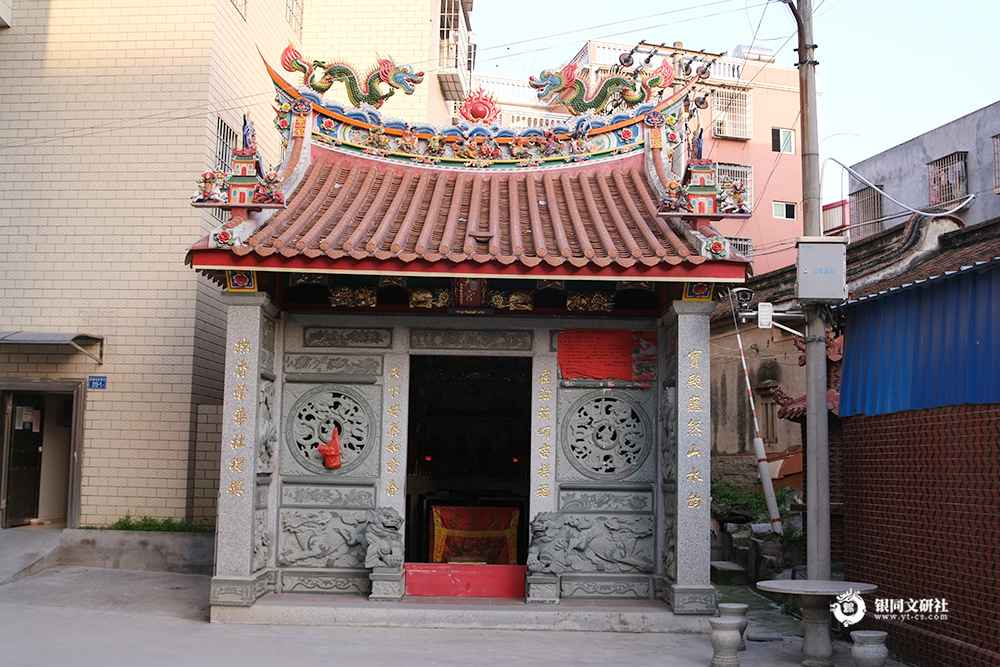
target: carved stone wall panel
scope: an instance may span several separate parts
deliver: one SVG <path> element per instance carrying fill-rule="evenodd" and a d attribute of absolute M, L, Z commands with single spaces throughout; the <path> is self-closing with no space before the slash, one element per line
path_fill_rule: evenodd
<path fill-rule="evenodd" d="M 261 370 L 274 373 L 275 341 L 275 321 L 269 317 L 264 317 L 262 323 L 262 332 L 260 358 Z"/>
<path fill-rule="evenodd" d="M 365 348 L 390 349 L 392 345 L 392 330 L 388 328 L 356 328 L 334 327 L 304 326 L 303 331 L 303 348 L 344 348 L 348 349 Z"/>
<path fill-rule="evenodd" d="M 270 543 L 270 536 L 267 531 L 267 508 L 255 510 L 253 546 L 252 571 L 256 572 L 266 567 L 267 563 L 268 551 Z"/>
<path fill-rule="evenodd" d="M 325 485 L 294 485 L 285 483 L 282 487 L 281 504 L 285 506 L 296 507 L 314 507 L 340 509 L 373 509 L 375 505 L 375 491 L 373 486 Z"/>
<path fill-rule="evenodd" d="M 365 537 L 369 512 L 358 510 L 314 510 L 282 509 L 280 513 L 277 563 L 282 567 L 360 568 L 364 566 L 367 548 Z"/>
<path fill-rule="evenodd" d="M 353 477 L 378 477 L 381 403 L 381 387 L 374 385 L 357 385 L 325 384 L 319 385 L 286 383 L 282 402 L 284 417 L 280 435 L 283 449 L 280 466 L 282 473 L 288 475 L 313 474 L 329 477 L 349 475 Z M 333 469 L 326 468 L 317 447 L 331 441 L 334 427 L 339 431 L 342 467 Z"/>
<path fill-rule="evenodd" d="M 515 351 L 532 352 L 533 332 L 516 330 L 465 330 L 435 329 L 413 329 L 410 334 L 410 347 L 414 349 Z"/>
<path fill-rule="evenodd" d="M 352 571 L 326 572 L 283 570 L 281 574 L 282 591 L 292 593 L 325 593 L 361 595 L 367 595 L 372 590 L 368 570 Z"/>
<path fill-rule="evenodd" d="M 560 580 L 560 593 L 562 598 L 590 599 L 649 599 L 653 597 L 653 590 L 651 577 L 619 577 L 609 576 L 605 577 L 589 576 L 563 576 Z"/>
<path fill-rule="evenodd" d="M 557 450 L 559 458 L 558 475 L 560 481 L 594 480 L 606 483 L 610 481 L 652 482 L 655 472 L 653 468 L 656 457 L 650 455 L 656 445 L 654 433 L 656 419 L 648 410 L 654 404 L 655 391 L 640 392 L 603 389 L 562 389 L 558 392 L 559 417 Z"/>
<path fill-rule="evenodd" d="M 259 387 L 258 404 L 258 415 L 256 473 L 272 473 L 273 459 L 278 438 L 278 428 L 274 413 L 276 389 L 274 381 L 266 380 L 261 380 Z"/>
<path fill-rule="evenodd" d="M 561 489 L 559 495 L 559 509 L 563 512 L 640 512 L 647 513 L 653 511 L 653 496 L 652 491 L 626 491 Z"/>
<path fill-rule="evenodd" d="M 565 573 L 589 572 L 612 573 L 652 573 L 654 569 L 654 520 L 651 514 L 635 515 L 603 515 L 562 513 L 564 533 L 568 545 L 565 562 L 566 566 Z"/>
<path fill-rule="evenodd" d="M 256 485 L 255 486 L 255 501 L 254 505 L 255 509 L 266 509 L 269 505 L 268 501 L 270 478 L 269 476 L 258 476 Z"/>
<path fill-rule="evenodd" d="M 380 377 L 383 373 L 383 355 L 327 354 L 289 353 L 284 356 L 283 369 L 285 373 L 307 374 L 313 373 Z"/>

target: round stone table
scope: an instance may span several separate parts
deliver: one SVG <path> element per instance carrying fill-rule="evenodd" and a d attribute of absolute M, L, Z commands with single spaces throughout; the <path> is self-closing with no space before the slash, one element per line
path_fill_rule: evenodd
<path fill-rule="evenodd" d="M 758 582 L 759 590 L 802 596 L 803 629 L 804 635 L 802 652 L 805 658 L 801 664 L 805 667 L 833 667 L 832 657 L 833 651 L 831 636 L 831 599 L 849 590 L 863 594 L 878 590 L 876 585 L 854 582 L 815 580 L 771 580 Z"/>

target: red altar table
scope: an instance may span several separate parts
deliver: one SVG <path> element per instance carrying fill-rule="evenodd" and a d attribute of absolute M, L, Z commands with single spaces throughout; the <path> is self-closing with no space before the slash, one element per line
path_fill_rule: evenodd
<path fill-rule="evenodd" d="M 435 563 L 470 563 L 515 565 L 517 561 L 517 529 L 520 509 L 507 507 L 484 507 L 434 506 L 432 510 L 433 520 L 432 525 L 430 562 Z"/>

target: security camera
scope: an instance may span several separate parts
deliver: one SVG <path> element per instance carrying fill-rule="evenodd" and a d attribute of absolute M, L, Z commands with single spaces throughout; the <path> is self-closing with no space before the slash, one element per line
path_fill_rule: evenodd
<path fill-rule="evenodd" d="M 740 307 L 748 307 L 753 299 L 754 293 L 750 288 L 731 288 L 730 292 L 736 300 Z"/>

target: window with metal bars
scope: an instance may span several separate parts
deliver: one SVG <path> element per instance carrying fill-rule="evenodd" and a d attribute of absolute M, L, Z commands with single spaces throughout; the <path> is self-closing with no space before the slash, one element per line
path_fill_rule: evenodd
<path fill-rule="evenodd" d="M 758 414 L 761 433 L 761 437 L 764 443 L 773 444 L 778 442 L 777 425 L 777 404 L 769 392 L 760 396 Z"/>
<path fill-rule="evenodd" d="M 753 166 L 735 164 L 721 163 L 716 163 L 716 182 L 721 184 L 724 177 L 728 177 L 734 183 L 741 182 L 745 187 L 745 192 L 744 196 L 748 206 L 752 211 L 753 207 Z"/>
<path fill-rule="evenodd" d="M 883 229 L 881 223 L 872 223 L 883 218 L 883 198 L 880 191 L 871 187 L 866 187 L 849 195 L 850 227 L 850 240 L 853 242 L 872 235 Z M 882 185 L 876 185 L 880 190 Z"/>
<path fill-rule="evenodd" d="M 992 137 L 993 149 L 993 169 L 994 191 L 995 194 L 1000 194 L 1000 135 L 996 135 Z"/>
<path fill-rule="evenodd" d="M 302 27 L 304 11 L 304 0 L 286 0 L 286 20 L 297 36 L 302 40 Z"/>
<path fill-rule="evenodd" d="M 967 152 L 956 152 L 927 164 L 928 206 L 936 206 L 954 202 L 968 194 L 968 185 L 966 165 L 967 159 Z"/>
<path fill-rule="evenodd" d="M 238 147 L 238 133 L 220 117 L 217 118 L 216 166 L 220 167 L 230 173 L 233 166 L 234 149 Z M 212 210 L 213 216 L 220 220 L 225 221 L 228 215 L 227 210 L 216 208 Z"/>
<path fill-rule="evenodd" d="M 752 138 L 752 120 L 751 97 L 748 90 L 718 89 L 713 92 L 713 118 L 712 123 L 713 137 L 720 138 L 748 140 Z"/>

